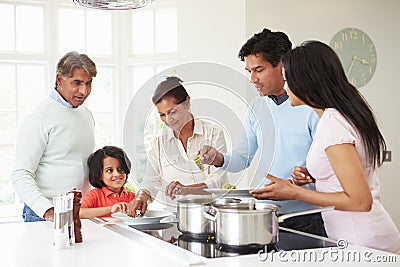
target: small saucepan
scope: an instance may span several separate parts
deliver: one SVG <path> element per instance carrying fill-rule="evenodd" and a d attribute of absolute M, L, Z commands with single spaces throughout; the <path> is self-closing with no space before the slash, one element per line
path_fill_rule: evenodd
<path fill-rule="evenodd" d="M 226 205 L 230 203 L 238 203 L 242 200 L 239 199 L 231 198 L 209 199 L 211 198 L 195 198 L 191 199 L 181 199 L 177 201 L 177 211 L 178 227 L 179 231 L 184 234 L 205 235 L 214 235 L 215 231 L 215 222 L 207 219 L 203 216 L 204 212 L 212 214 L 213 210 L 211 210 L 213 204 L 220 205 Z"/>

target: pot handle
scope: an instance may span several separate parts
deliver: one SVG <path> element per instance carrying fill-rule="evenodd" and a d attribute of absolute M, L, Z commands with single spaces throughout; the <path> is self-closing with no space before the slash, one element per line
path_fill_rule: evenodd
<path fill-rule="evenodd" d="M 210 211 L 210 210 L 206 212 L 205 210 L 203 213 L 203 215 L 205 218 L 214 222 L 216 221 L 216 214 L 212 214 Z"/>
<path fill-rule="evenodd" d="M 255 199 L 250 199 L 248 203 L 249 206 L 249 210 L 254 210 L 255 208 L 255 203 L 256 203 Z"/>
<path fill-rule="evenodd" d="M 334 210 L 335 208 L 335 206 L 325 206 L 327 207 L 318 208 L 302 211 L 297 212 L 289 213 L 279 216 L 278 217 L 278 222 L 280 223 L 289 218 L 297 216 L 304 215 L 321 212 Z"/>

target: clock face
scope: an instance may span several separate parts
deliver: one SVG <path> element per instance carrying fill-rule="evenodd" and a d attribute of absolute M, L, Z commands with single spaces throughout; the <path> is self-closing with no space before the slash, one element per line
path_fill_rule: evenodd
<path fill-rule="evenodd" d="M 354 28 L 345 28 L 334 35 L 330 43 L 331 48 L 335 50 L 341 61 L 348 79 L 355 87 L 359 88 L 367 84 L 375 73 L 377 62 L 377 55 L 375 47 L 369 36 L 361 30 Z"/>

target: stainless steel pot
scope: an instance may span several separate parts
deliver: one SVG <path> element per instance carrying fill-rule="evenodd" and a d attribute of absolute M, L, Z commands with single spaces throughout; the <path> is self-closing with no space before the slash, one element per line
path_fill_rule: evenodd
<path fill-rule="evenodd" d="M 203 215 L 208 219 L 216 223 L 215 228 L 215 234 L 216 242 L 232 246 L 241 246 L 255 244 L 265 245 L 277 243 L 277 240 L 279 223 L 290 217 L 315 213 L 335 209 L 332 206 L 314 209 L 282 215 L 278 217 L 277 213 L 279 206 L 272 204 L 263 203 L 262 207 L 256 205 L 256 210 L 248 209 L 222 208 L 217 208 L 212 212 L 204 212 Z"/>
<path fill-rule="evenodd" d="M 182 199 L 178 200 L 177 210 L 178 228 L 182 233 L 187 234 L 210 235 L 214 235 L 215 231 L 215 222 L 207 219 L 203 216 L 204 212 L 212 214 L 212 211 L 209 211 L 213 203 L 233 203 L 240 202 L 240 199 L 222 199 L 200 198 L 196 198 L 192 199 Z"/>

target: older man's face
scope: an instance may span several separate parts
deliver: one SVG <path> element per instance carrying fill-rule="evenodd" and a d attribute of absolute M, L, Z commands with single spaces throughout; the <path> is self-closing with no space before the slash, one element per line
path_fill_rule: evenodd
<path fill-rule="evenodd" d="M 92 81 L 92 77 L 84 70 L 79 68 L 73 70 L 71 77 L 62 77 L 61 75 L 57 75 L 57 80 L 58 88 L 57 90 L 66 101 L 70 103 L 73 107 L 77 107 L 83 104 L 86 99 L 89 95 L 91 91 Z"/>

